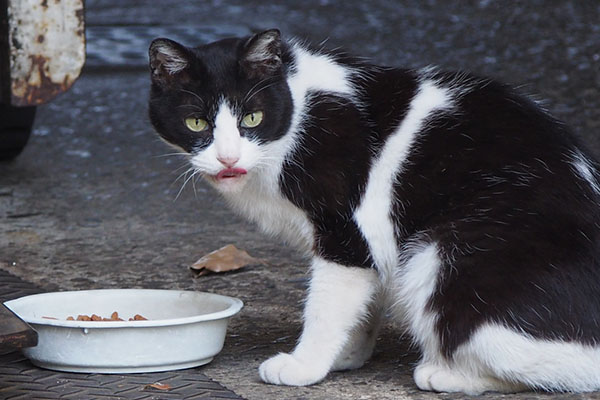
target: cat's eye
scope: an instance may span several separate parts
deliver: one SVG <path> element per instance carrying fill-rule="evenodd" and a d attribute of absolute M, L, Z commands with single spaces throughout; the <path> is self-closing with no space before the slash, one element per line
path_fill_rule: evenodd
<path fill-rule="evenodd" d="M 252 128 L 256 127 L 262 122 L 263 118 L 263 112 L 261 111 L 257 111 L 255 112 L 249 113 L 244 116 L 241 122 L 241 126 L 245 128 Z"/>
<path fill-rule="evenodd" d="M 208 127 L 208 122 L 205 120 L 200 118 L 196 118 L 190 117 L 192 118 L 186 118 L 185 120 L 185 124 L 188 129 L 194 132 L 200 132 L 206 130 Z"/>

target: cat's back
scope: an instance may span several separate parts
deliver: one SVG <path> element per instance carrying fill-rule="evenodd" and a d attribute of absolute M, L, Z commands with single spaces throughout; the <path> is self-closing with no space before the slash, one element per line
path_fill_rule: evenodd
<path fill-rule="evenodd" d="M 374 123 L 375 155 L 372 164 L 374 168 L 387 157 L 386 164 L 394 179 L 395 196 L 405 218 L 424 221 L 433 214 L 443 214 L 449 218 L 453 212 L 463 213 L 469 208 L 485 201 L 490 208 L 499 208 L 508 203 L 552 213 L 568 204 L 595 216 L 599 210 L 597 206 L 600 193 L 598 181 L 598 164 L 567 126 L 553 117 L 536 102 L 518 92 L 510 86 L 488 78 L 482 78 L 463 72 L 444 72 L 429 68 L 418 71 L 375 68 L 363 88 L 365 108 Z M 412 218 L 406 208 L 413 204 L 416 212 Z M 414 230 L 426 228 L 415 223 Z"/>
<path fill-rule="evenodd" d="M 519 92 L 512 86 L 490 78 L 482 77 L 463 71 L 446 71 L 433 67 L 428 67 L 416 70 L 363 64 L 352 66 L 358 71 L 353 80 L 358 92 L 362 94 L 361 101 L 370 117 L 377 125 L 376 134 L 384 138 L 398 128 L 410 111 L 424 113 L 422 120 L 423 125 L 416 129 L 421 136 L 425 136 L 434 131 L 447 131 L 451 126 L 444 123 L 449 121 L 473 132 L 472 141 L 483 139 L 479 144 L 496 143 L 509 143 L 519 150 L 526 147 L 529 142 L 543 141 L 550 146 L 570 147 L 579 145 L 564 123 L 554 118 L 538 102 Z M 442 104 L 435 104 L 441 100 L 435 96 L 442 96 Z M 442 124 L 433 122 L 442 120 Z M 447 137 L 454 138 L 453 134 Z"/>
<path fill-rule="evenodd" d="M 372 263 L 365 254 L 365 242 L 378 241 L 382 225 L 399 244 L 420 232 L 438 232 L 440 241 L 458 223 L 480 234 L 491 222 L 497 226 L 526 227 L 533 239 L 546 230 L 561 232 L 561 226 L 571 225 L 573 231 L 595 236 L 590 241 L 596 244 L 596 231 L 588 221 L 599 221 L 600 188 L 596 163 L 564 125 L 531 100 L 507 85 L 463 72 L 448 72 L 433 68 L 417 70 L 376 66 L 343 55 L 317 52 L 312 57 L 324 57 L 330 67 L 322 73 L 333 73 L 329 82 L 345 82 L 343 91 L 312 87 L 303 111 L 303 119 L 311 122 L 302 127 L 293 151 L 289 153 L 280 181 L 283 193 L 302 209 L 308 210 L 315 225 L 323 227 L 319 237 L 338 241 L 335 232 L 355 238 L 360 250 L 348 258 L 348 262 Z M 292 74 L 315 73 L 307 63 L 305 71 L 297 64 Z M 348 230 L 347 220 L 351 218 L 357 227 Z M 587 242 L 586 251 L 596 251 L 595 245 Z M 394 254 L 389 254 L 388 262 L 393 264 Z M 573 250 L 582 244 L 574 240 Z M 311 53 L 302 48 L 302 55 Z M 344 250 L 336 247 L 333 253 Z"/>

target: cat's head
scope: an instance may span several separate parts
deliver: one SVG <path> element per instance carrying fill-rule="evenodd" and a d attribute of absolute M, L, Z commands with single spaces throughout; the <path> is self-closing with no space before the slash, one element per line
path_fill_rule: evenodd
<path fill-rule="evenodd" d="M 292 112 L 292 101 L 286 80 L 288 64 L 286 46 L 281 40 L 279 30 L 269 30 L 247 38 L 226 39 L 194 48 L 186 47 L 168 39 L 157 39 L 152 42 L 149 51 L 152 86 L 150 96 L 149 113 L 152 124 L 165 141 L 189 154 L 192 165 L 213 185 L 223 192 L 239 190 L 245 183 L 250 175 L 260 173 L 260 167 L 269 164 L 268 144 L 275 141 L 285 134 L 290 124 Z"/>

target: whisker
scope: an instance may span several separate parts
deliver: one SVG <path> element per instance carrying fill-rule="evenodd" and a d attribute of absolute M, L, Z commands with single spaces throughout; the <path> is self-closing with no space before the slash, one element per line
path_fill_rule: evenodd
<path fill-rule="evenodd" d="M 152 157 L 156 158 L 160 158 L 174 156 L 181 156 L 185 157 L 190 155 L 189 154 L 184 152 L 176 152 L 174 153 L 168 153 L 160 155 L 156 155 Z"/>
<path fill-rule="evenodd" d="M 202 98 L 197 94 L 193 92 L 184 89 L 180 89 L 181 92 L 187 93 L 192 95 L 197 99 L 203 104 L 204 104 L 204 102 Z"/>
<path fill-rule="evenodd" d="M 276 84 L 277 83 L 276 81 L 264 86 L 257 90 L 249 96 L 248 97 L 244 102 L 248 102 L 249 101 L 256 95 L 262 91 Z"/>
<path fill-rule="evenodd" d="M 242 101 L 242 103 L 245 103 L 249 98 L 252 94 L 255 89 L 261 85 L 266 82 L 272 78 L 267 78 L 263 79 L 254 85 L 248 92 L 245 96 Z"/>
<path fill-rule="evenodd" d="M 194 109 L 201 111 L 203 111 L 204 110 L 200 107 L 194 104 L 182 104 L 177 106 L 176 107 L 176 108 L 189 107 L 193 108 Z"/>
<path fill-rule="evenodd" d="M 193 167 L 188 167 L 184 172 L 180 173 L 170 186 L 172 186 L 173 185 L 183 177 L 186 176 L 189 172 L 193 171 Z M 178 170 L 183 168 L 186 166 L 181 166 L 183 167 L 178 168 Z"/>
<path fill-rule="evenodd" d="M 172 173 L 176 173 L 182 169 L 188 167 L 189 170 L 189 167 L 187 163 L 186 163 L 184 164 L 183 164 L 178 167 L 173 171 L 172 172 Z M 179 179 L 178 177 L 177 179 Z"/>
<path fill-rule="evenodd" d="M 198 173 L 198 171 L 192 169 L 194 168 L 191 168 L 186 171 L 186 175 L 189 171 L 193 170 L 193 173 L 188 177 L 186 178 L 181 187 L 174 200 L 174 202 L 177 201 L 177 200 L 188 182 L 189 182 L 191 178 L 193 178 L 196 173 Z"/>
<path fill-rule="evenodd" d="M 196 174 L 196 179 L 192 180 L 192 184 L 194 192 L 195 197 L 197 200 L 196 182 L 198 182 L 202 177 L 202 175 L 198 169 L 194 174 L 195 176 Z"/>
<path fill-rule="evenodd" d="M 194 194 L 194 198 L 198 199 L 197 198 L 197 194 L 196 187 L 195 185 L 196 181 L 197 180 L 193 179 L 194 175 L 198 174 L 195 171 L 192 175 L 192 181 L 191 179 L 192 185 L 192 186 Z"/>

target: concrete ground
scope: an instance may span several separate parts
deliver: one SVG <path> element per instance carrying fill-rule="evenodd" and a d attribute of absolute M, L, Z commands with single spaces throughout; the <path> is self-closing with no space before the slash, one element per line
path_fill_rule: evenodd
<path fill-rule="evenodd" d="M 381 63 L 414 67 L 434 64 L 453 69 L 466 69 L 519 85 L 522 91 L 545 101 L 546 108 L 563 120 L 599 155 L 600 141 L 600 5 L 593 1 L 541 1 L 516 2 L 417 0 L 399 2 L 383 0 L 338 2 L 314 0 L 278 5 L 253 0 L 194 2 L 179 0 L 148 2 L 109 0 L 87 0 L 88 61 L 84 72 L 70 92 L 39 108 L 33 135 L 23 154 L 13 162 L 0 164 L 0 268 L 49 290 L 137 287 L 210 291 L 238 297 L 246 303 L 242 313 L 232 321 L 224 351 L 201 371 L 247 399 L 459 399 L 465 396 L 419 392 L 412 380 L 412 369 L 418 356 L 390 325 L 382 333 L 373 359 L 361 370 L 331 374 L 325 382 L 308 388 L 274 387 L 258 381 L 257 365 L 272 354 L 292 349 L 301 327 L 301 300 L 307 283 L 306 262 L 295 251 L 259 234 L 255 228 L 234 216 L 219 197 L 201 181 L 189 182 L 182 190 L 183 178 L 176 179 L 187 167 L 154 135 L 145 112 L 149 85 L 145 62 L 148 43 L 156 36 L 169 36 L 190 45 L 278 26 L 284 33 L 340 46 Z M 269 263 L 230 274 L 197 277 L 187 267 L 200 256 L 231 242 Z M 564 395 L 525 393 L 516 395 L 487 394 L 480 398 L 553 399 L 600 399 L 600 394 Z"/>

